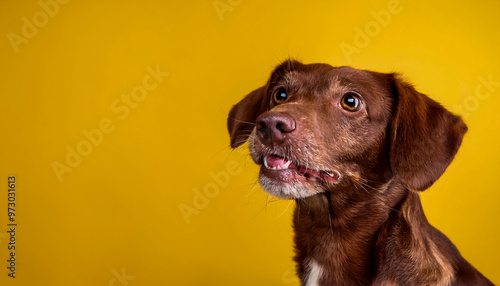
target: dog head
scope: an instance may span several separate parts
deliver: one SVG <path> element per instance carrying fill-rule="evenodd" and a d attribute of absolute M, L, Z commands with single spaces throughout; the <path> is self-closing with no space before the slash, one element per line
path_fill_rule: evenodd
<path fill-rule="evenodd" d="M 374 188 L 395 179 L 405 188 L 413 190 L 425 190 L 439 178 L 455 156 L 467 128 L 462 120 L 425 95 L 421 94 L 395 74 L 385 74 L 345 67 L 335 67 L 325 64 L 304 64 L 288 59 L 273 71 L 266 85 L 253 91 L 232 108 L 228 117 L 228 127 L 232 147 L 236 148 L 248 140 L 251 156 L 255 163 L 261 165 L 259 181 L 264 190 L 279 198 L 292 199 L 302 198 L 326 191 L 333 192 L 351 184 L 366 184 Z"/>

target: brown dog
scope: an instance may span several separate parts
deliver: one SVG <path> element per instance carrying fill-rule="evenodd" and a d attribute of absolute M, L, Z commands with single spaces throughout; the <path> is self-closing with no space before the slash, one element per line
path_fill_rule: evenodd
<path fill-rule="evenodd" d="M 462 120 L 428 97 L 418 92 L 395 74 L 386 74 L 324 64 L 303 64 L 289 59 L 275 69 L 266 85 L 252 92 L 232 108 L 227 122 L 233 149 L 248 140 L 252 159 L 261 166 L 259 181 L 264 190 L 279 198 L 296 200 L 294 219 L 297 271 L 303 285 L 493 285 L 463 258 L 447 237 L 428 223 L 417 192 L 428 188 L 441 176 L 456 154 L 467 128 Z"/>

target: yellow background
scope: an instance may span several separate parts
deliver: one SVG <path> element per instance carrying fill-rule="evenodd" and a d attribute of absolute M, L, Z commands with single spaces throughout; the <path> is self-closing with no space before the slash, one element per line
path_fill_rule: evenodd
<path fill-rule="evenodd" d="M 323 62 L 385 72 L 400 72 L 420 90 L 465 117 L 469 131 L 456 158 L 440 180 L 421 196 L 429 221 L 448 235 L 468 260 L 495 283 L 500 285 L 500 154 L 498 150 L 500 143 L 500 1 L 442 1 L 400 0 L 390 19 L 378 23 L 375 16 L 388 10 L 393 1 L 273 1 L 227 0 L 215 1 L 69 1 L 45 19 L 38 1 L 0 1 L 0 181 L 5 185 L 0 200 L 0 285 L 299 285 L 294 275 L 291 217 L 293 206 L 287 201 L 276 201 L 264 194 L 256 184 L 257 170 L 244 149 L 231 152 L 225 124 L 229 108 L 251 90 L 262 85 L 275 65 L 289 56 L 307 63 Z M 9 174 L 17 174 L 17 279 L 7 278 L 7 178 Z M 54 161 L 66 165 L 67 147 L 75 149 L 87 139 L 82 132 L 99 128 L 100 121 L 106 117 L 114 128 L 59 181 L 53 168 Z M 113 102 L 140 89 L 148 67 L 168 73 L 127 116 L 112 109 Z M 11 44 L 12 33 L 23 38 L 24 19 L 40 24 L 22 43 Z M 178 208 L 198 206 L 187 222 Z M 347 56 L 340 48 L 347 45 L 357 48 L 355 53 Z M 363 44 L 357 34 L 360 30 L 370 34 Z M 195 193 L 205 191 L 210 195 L 203 200 Z M 497 84 L 485 86 L 481 79 L 489 79 Z"/>

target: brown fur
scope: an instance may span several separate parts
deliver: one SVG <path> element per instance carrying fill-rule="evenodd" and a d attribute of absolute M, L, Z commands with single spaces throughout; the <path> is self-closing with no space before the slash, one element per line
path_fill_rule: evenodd
<path fill-rule="evenodd" d="M 424 214 L 417 191 L 424 191 L 439 178 L 453 159 L 467 130 L 461 118 L 449 112 L 438 103 L 417 91 L 396 74 L 386 74 L 322 64 L 305 65 L 289 59 L 275 69 L 266 85 L 252 92 L 232 108 L 228 118 L 228 128 L 233 149 L 248 140 L 252 158 L 258 164 L 263 164 L 264 157 L 271 155 L 282 157 L 301 166 L 307 166 L 316 175 L 300 174 L 292 168 L 282 171 L 273 171 L 262 167 L 259 180 L 265 190 L 279 197 L 295 199 L 297 204 L 294 215 L 297 272 L 304 286 L 312 274 L 312 261 L 321 268 L 317 283 L 321 285 L 493 285 L 463 258 L 447 237 L 429 224 Z M 348 92 L 355 92 L 360 95 L 364 107 L 356 112 L 349 112 L 341 108 L 339 101 Z M 273 93 L 280 88 L 286 90 L 288 99 L 279 105 L 272 101 Z M 339 175 L 337 182 L 321 179 L 327 172 Z"/>

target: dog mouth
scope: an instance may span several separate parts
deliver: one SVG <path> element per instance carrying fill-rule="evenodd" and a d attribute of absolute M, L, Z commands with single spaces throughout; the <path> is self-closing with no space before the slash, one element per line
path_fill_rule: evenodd
<path fill-rule="evenodd" d="M 277 174 L 281 174 L 280 175 L 281 180 L 286 179 L 301 179 L 331 183 L 336 183 L 339 181 L 340 175 L 337 171 L 327 170 L 318 170 L 309 168 L 298 164 L 292 161 L 280 156 L 276 155 L 267 155 L 263 157 L 263 171 L 271 175 L 271 177 L 276 177 Z"/>

